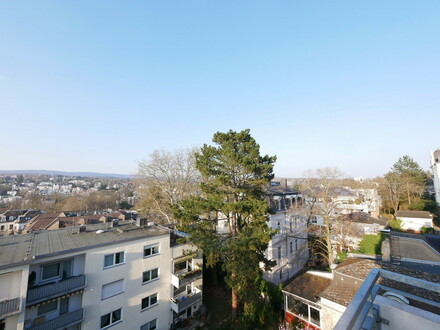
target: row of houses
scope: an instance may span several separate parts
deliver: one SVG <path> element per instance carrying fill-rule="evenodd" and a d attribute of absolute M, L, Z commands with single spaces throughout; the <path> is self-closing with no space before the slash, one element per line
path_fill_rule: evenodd
<path fill-rule="evenodd" d="M 202 276 L 203 258 L 196 248 L 187 244 L 182 245 L 176 244 L 175 233 L 170 229 L 152 224 L 145 226 L 136 225 L 130 221 L 111 222 L 111 227 L 101 224 L 88 225 L 80 227 L 41 231 L 20 235 L 8 236 L 0 238 L 1 251 L 0 258 L 0 328 L 9 330 L 16 329 L 106 329 L 111 327 L 115 329 L 168 329 L 178 322 L 191 316 L 198 311 L 202 304 Z"/>
<path fill-rule="evenodd" d="M 58 229 L 60 228 L 71 227 L 88 224 L 104 223 L 114 221 L 133 219 L 136 219 L 138 213 L 120 211 L 102 214 L 93 214 L 73 215 L 65 212 L 47 213 L 40 210 L 31 210 L 25 209 L 23 210 L 8 210 L 1 214 L 0 215 L 0 235 L 6 235 L 26 233 L 36 231 Z"/>

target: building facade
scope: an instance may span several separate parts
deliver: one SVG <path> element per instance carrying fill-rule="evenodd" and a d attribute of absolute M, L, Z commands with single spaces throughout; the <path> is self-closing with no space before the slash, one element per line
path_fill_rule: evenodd
<path fill-rule="evenodd" d="M 103 225 L 92 225 L 74 228 L 54 230 L 0 238 L 1 245 L 5 247 L 0 258 L 0 283 L 1 287 L 0 306 L 0 324 L 6 329 L 108 329 L 169 329 L 179 313 L 180 320 L 186 318 L 194 314 L 201 305 L 202 276 L 200 270 L 194 279 L 174 283 L 176 258 L 184 258 L 192 271 L 201 269 L 202 259 L 194 257 L 194 252 L 188 257 L 182 253 L 196 249 L 193 247 L 170 244 L 171 230 L 153 225 L 142 227 L 123 221 L 111 227 Z M 180 298 L 184 297 L 185 304 L 176 301 L 176 283 L 179 291 L 185 285 Z M 184 280 L 189 270 L 187 265 L 186 269 L 180 269 L 180 274 Z"/>
<path fill-rule="evenodd" d="M 436 203 L 440 205 L 440 149 L 431 152 L 431 157 L 430 161 L 431 165 L 431 169 L 433 174 L 433 180 Z"/>
<path fill-rule="evenodd" d="M 276 186 L 271 186 L 267 193 L 267 197 L 271 208 L 273 212 L 270 216 L 269 225 L 272 229 L 276 229 L 277 233 L 272 237 L 266 252 L 266 258 L 277 262 L 270 272 L 265 272 L 264 278 L 269 281 L 278 284 L 283 282 L 293 277 L 304 267 L 307 262 L 309 255 L 307 240 L 308 236 L 307 219 L 302 207 L 302 194 L 295 190 L 286 187 Z"/>

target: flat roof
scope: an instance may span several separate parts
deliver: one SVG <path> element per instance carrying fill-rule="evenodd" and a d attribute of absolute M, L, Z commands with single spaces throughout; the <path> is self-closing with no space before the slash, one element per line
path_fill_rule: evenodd
<path fill-rule="evenodd" d="M 79 227 L 74 227 L 52 230 L 39 231 L 26 234 L 0 237 L 0 269 L 8 268 L 13 266 L 31 263 L 35 260 L 54 255 L 60 255 L 118 243 L 156 236 L 169 235 L 170 230 L 156 226 L 137 226 L 130 221 L 119 221 L 118 227 L 110 227 L 110 223 L 87 225 L 85 232 L 80 232 Z M 98 230 L 104 230 L 100 233 L 97 233 Z"/>

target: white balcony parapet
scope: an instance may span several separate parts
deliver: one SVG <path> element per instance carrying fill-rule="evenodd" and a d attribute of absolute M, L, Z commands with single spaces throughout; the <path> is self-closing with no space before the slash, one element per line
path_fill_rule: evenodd
<path fill-rule="evenodd" d="M 184 295 L 183 294 L 181 298 L 176 297 L 174 298 L 170 298 L 171 306 L 172 309 L 177 313 L 179 313 L 184 310 L 188 307 L 201 299 L 202 299 L 202 293 L 201 291 L 199 292 L 194 294 L 188 295 Z"/>
<path fill-rule="evenodd" d="M 386 309 L 382 307 L 377 303 L 379 301 L 384 302 L 381 296 L 378 296 L 379 289 L 383 288 L 387 290 L 393 290 L 375 283 L 379 277 L 385 278 L 440 294 L 440 284 L 376 268 L 370 272 L 334 328 L 336 330 L 357 329 L 380 329 L 380 323 L 387 324 L 390 328 L 394 328 L 397 324 L 389 324 L 389 320 L 384 318 L 380 311 Z M 401 318 L 403 318 L 403 311 L 410 315 L 415 322 L 424 321 L 430 324 L 434 324 L 440 328 L 440 316 L 417 308 L 413 306 L 400 305 L 397 310 Z M 408 294 L 415 299 L 429 303 L 430 301 L 424 298 Z M 431 305 L 438 306 L 438 303 L 432 301 Z M 395 304 L 395 301 L 390 301 L 389 305 Z M 399 294 L 406 294 L 400 291 Z M 377 295 L 379 299 L 375 299 Z"/>

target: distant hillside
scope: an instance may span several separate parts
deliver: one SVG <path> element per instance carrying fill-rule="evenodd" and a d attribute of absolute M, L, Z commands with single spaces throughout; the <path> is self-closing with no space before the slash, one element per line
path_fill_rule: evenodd
<path fill-rule="evenodd" d="M 57 175 L 77 177 L 95 177 L 116 178 L 132 178 L 134 175 L 122 174 L 99 173 L 91 172 L 70 172 L 50 170 L 0 170 L 0 175 L 16 175 L 20 174 L 25 175 Z"/>

